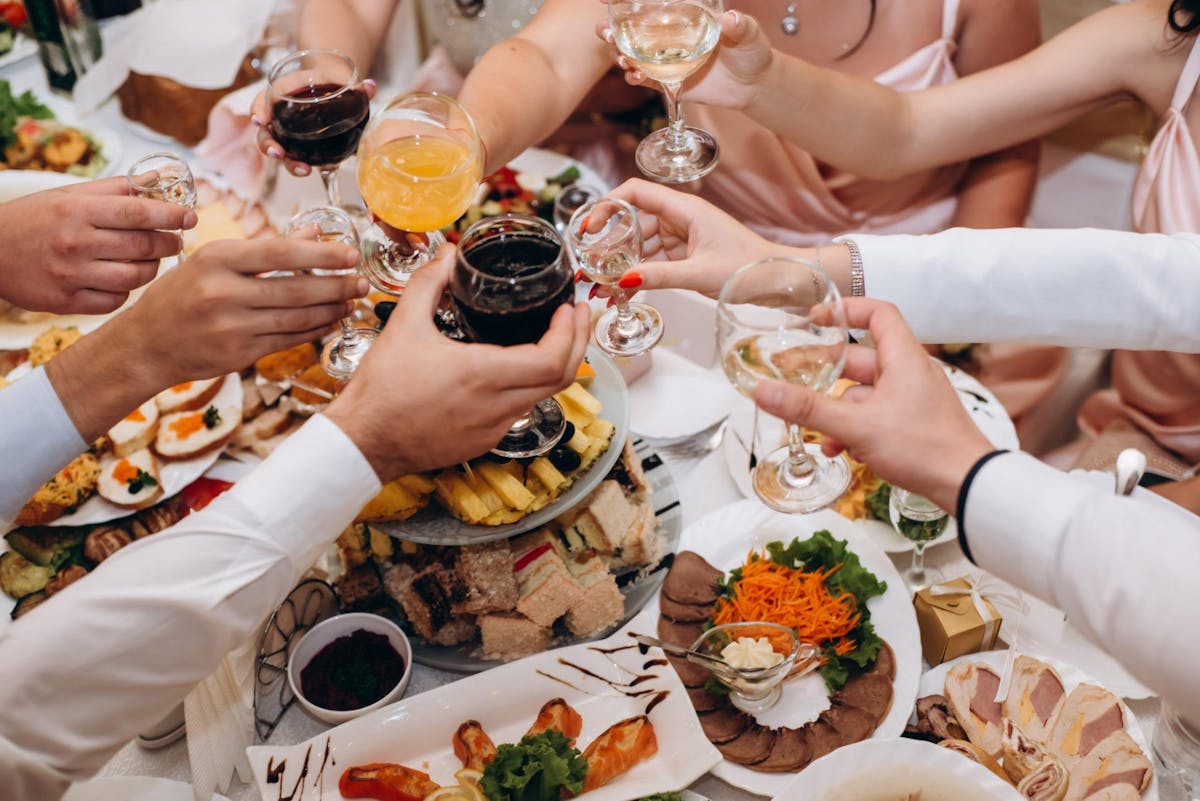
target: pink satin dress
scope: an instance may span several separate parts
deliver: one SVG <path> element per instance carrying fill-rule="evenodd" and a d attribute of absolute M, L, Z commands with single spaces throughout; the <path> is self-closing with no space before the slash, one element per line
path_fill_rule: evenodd
<path fill-rule="evenodd" d="M 1200 462 L 1200 355 L 1142 351 L 1115 351 L 1112 363 L 1112 388 L 1093 395 L 1080 410 L 1079 423 L 1086 432 L 1095 435 L 1116 419 L 1125 419 L 1155 439 L 1163 447 L 1179 455 L 1186 463 Z M 1184 114 L 1200 80 L 1200 36 L 1196 39 L 1182 71 L 1170 105 L 1136 177 L 1132 199 L 1135 230 L 1145 233 L 1200 233 L 1200 154 Z"/>

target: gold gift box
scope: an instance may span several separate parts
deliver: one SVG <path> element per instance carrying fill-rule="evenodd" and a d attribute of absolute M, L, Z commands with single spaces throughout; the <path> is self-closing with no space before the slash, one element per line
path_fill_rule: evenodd
<path fill-rule="evenodd" d="M 987 624 L 977 609 L 971 594 L 971 586 L 966 579 L 960 578 L 938 586 L 961 588 L 963 593 L 933 594 L 932 588 L 923 589 L 916 594 L 913 601 L 920 632 L 923 655 L 931 667 L 964 655 L 994 648 L 1002 620 L 994 605 L 985 598 L 981 599 L 992 615 L 990 635 Z"/>

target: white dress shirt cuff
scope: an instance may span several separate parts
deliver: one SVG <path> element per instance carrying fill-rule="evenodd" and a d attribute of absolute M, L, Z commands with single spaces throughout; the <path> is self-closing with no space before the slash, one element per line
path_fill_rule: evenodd
<path fill-rule="evenodd" d="M 0 465 L 0 530 L 8 530 L 22 507 L 38 488 L 69 462 L 87 449 L 88 445 L 80 436 L 42 367 L 0 391 L 0 437 L 5 457 Z"/>

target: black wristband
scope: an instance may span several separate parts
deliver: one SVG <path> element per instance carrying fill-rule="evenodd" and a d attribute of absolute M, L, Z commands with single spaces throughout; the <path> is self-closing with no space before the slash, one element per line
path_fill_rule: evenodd
<path fill-rule="evenodd" d="M 1010 451 L 1006 450 L 995 450 L 984 455 L 970 468 L 960 488 L 957 498 L 956 504 L 957 536 L 958 542 L 965 556 L 972 564 L 976 564 L 971 552 L 966 535 L 965 524 L 965 510 L 967 497 L 971 486 L 977 474 L 984 465 L 995 457 Z"/>

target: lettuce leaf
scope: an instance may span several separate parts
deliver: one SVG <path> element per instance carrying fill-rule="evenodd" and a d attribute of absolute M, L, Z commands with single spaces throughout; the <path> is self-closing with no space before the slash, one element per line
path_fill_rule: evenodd
<path fill-rule="evenodd" d="M 54 113 L 42 103 L 28 90 L 19 95 L 13 95 L 10 83 L 6 80 L 0 80 L 0 149 L 16 143 L 15 129 L 20 117 L 29 117 L 37 119 L 53 119 Z"/>
<path fill-rule="evenodd" d="M 523 737 L 519 744 L 503 744 L 498 747 L 496 757 L 485 767 L 481 788 L 488 801 L 557 801 L 563 795 L 574 795 L 580 793 L 589 766 L 578 750 L 570 745 L 566 737 L 558 730 L 548 730 L 536 735 Z"/>

